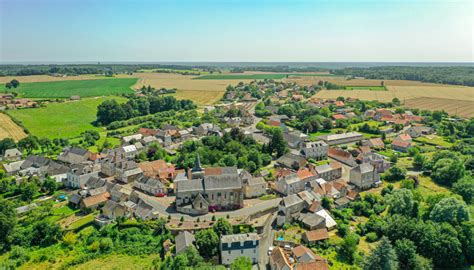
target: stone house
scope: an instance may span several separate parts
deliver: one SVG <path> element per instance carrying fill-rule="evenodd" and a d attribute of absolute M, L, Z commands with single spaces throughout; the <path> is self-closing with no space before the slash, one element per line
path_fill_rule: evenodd
<path fill-rule="evenodd" d="M 425 135 L 429 135 L 434 133 L 434 129 L 430 127 L 424 126 L 413 126 L 406 130 L 406 132 L 413 138 L 417 138 Z"/>
<path fill-rule="evenodd" d="M 88 161 L 91 155 L 91 152 L 86 149 L 84 149 L 76 147 L 71 147 L 73 148 L 65 148 L 63 152 L 58 156 L 58 160 L 69 164 L 79 164 L 84 163 Z"/>
<path fill-rule="evenodd" d="M 342 165 L 338 162 L 333 161 L 328 164 L 319 165 L 314 167 L 314 170 L 318 178 L 321 178 L 327 181 L 332 181 L 341 178 L 342 174 Z"/>
<path fill-rule="evenodd" d="M 373 166 L 369 163 L 363 163 L 351 169 L 350 174 L 350 183 L 354 185 L 361 190 L 365 190 L 375 186 L 380 182 L 380 177 L 377 171 L 374 166 Z"/>
<path fill-rule="evenodd" d="M 323 229 L 319 229 L 308 231 L 304 231 L 306 232 L 302 235 L 302 239 L 306 244 L 313 245 L 320 241 L 323 241 L 329 239 L 329 235 L 327 229 L 325 228 L 321 228 Z"/>
<path fill-rule="evenodd" d="M 252 264 L 257 264 L 259 259 L 259 246 L 260 238 L 257 233 L 245 233 L 247 234 L 242 234 L 222 235 L 220 239 L 220 257 L 222 265 L 229 265 L 237 258 L 243 256 L 248 257 L 252 262 Z"/>
<path fill-rule="evenodd" d="M 14 149 L 9 149 L 5 150 L 5 152 L 3 156 L 3 159 L 7 161 L 17 161 L 21 160 L 23 155 L 17 148 L 12 148 Z"/>
<path fill-rule="evenodd" d="M 316 141 L 312 142 L 303 142 L 301 150 L 302 152 L 307 159 L 311 158 L 317 160 L 326 160 L 328 156 L 328 154 L 329 146 L 323 141 Z"/>
<path fill-rule="evenodd" d="M 254 198 L 259 197 L 266 194 L 267 183 L 266 182 L 263 177 L 253 177 L 249 178 L 244 178 L 243 180 L 244 198 Z"/>

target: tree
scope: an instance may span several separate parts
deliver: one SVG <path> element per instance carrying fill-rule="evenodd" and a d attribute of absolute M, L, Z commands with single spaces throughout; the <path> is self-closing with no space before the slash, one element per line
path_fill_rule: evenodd
<path fill-rule="evenodd" d="M 38 138 L 35 136 L 31 136 L 31 135 L 25 138 L 24 138 L 18 142 L 18 147 L 23 150 L 25 150 L 29 153 L 31 153 L 36 150 L 38 150 L 40 146 L 39 145 Z"/>
<path fill-rule="evenodd" d="M 447 222 L 453 225 L 461 224 L 464 221 L 469 221 L 469 214 L 467 206 L 464 202 L 452 197 L 448 197 L 443 199 L 436 204 L 430 213 L 430 219 L 436 222 Z"/>
<path fill-rule="evenodd" d="M 331 199 L 327 197 L 323 197 L 322 201 L 321 202 L 321 206 L 326 209 L 331 209 L 333 203 Z"/>
<path fill-rule="evenodd" d="M 363 270 L 394 270 L 398 269 L 397 255 L 391 244 L 389 239 L 386 237 L 382 237 L 380 243 L 371 253 L 367 258 L 364 263 Z"/>
<path fill-rule="evenodd" d="M 16 147 L 16 144 L 14 140 L 10 138 L 6 138 L 2 140 L 0 140 L 0 154 L 2 154 L 6 151 L 5 150 L 11 149 Z"/>
<path fill-rule="evenodd" d="M 11 83 L 12 82 L 7 82 L 5 85 L 5 86 L 7 89 L 11 89 L 13 87 Z"/>
<path fill-rule="evenodd" d="M 385 179 L 389 181 L 398 181 L 404 179 L 406 175 L 406 169 L 402 168 L 399 167 L 395 165 L 396 166 L 392 166 L 387 172 L 385 176 Z"/>
<path fill-rule="evenodd" d="M 457 159 L 442 158 L 435 163 L 433 167 L 432 174 L 432 179 L 438 183 L 447 185 L 451 186 L 453 184 L 458 180 L 464 176 L 465 172 L 464 165 Z"/>
<path fill-rule="evenodd" d="M 355 258 L 355 254 L 357 250 L 357 246 L 359 242 L 359 237 L 357 234 L 353 233 L 349 233 L 344 239 L 340 245 L 339 250 L 339 255 L 352 264 L 353 263 Z"/>
<path fill-rule="evenodd" d="M 232 226 L 227 220 L 223 218 L 219 218 L 215 224 L 213 226 L 214 231 L 216 232 L 219 237 L 220 237 L 223 235 L 233 234 L 232 233 Z"/>
<path fill-rule="evenodd" d="M 424 169 L 423 168 L 423 167 L 426 161 L 426 157 L 418 153 L 419 154 L 415 154 L 413 158 L 413 167 L 418 170 Z"/>
<path fill-rule="evenodd" d="M 269 148 L 271 153 L 276 152 L 276 156 L 279 157 L 286 153 L 287 149 L 286 141 L 284 140 L 282 130 L 280 129 L 275 129 L 273 132 L 271 139 L 269 143 Z"/>
<path fill-rule="evenodd" d="M 13 88 L 17 88 L 20 84 L 20 82 L 18 80 L 14 79 L 10 81 L 11 85 Z"/>
<path fill-rule="evenodd" d="M 252 268 L 252 263 L 251 259 L 245 256 L 242 256 L 237 258 L 231 263 L 230 268 L 232 270 L 251 270 Z"/>
<path fill-rule="evenodd" d="M 101 103 L 98 107 L 97 116 L 97 120 L 100 124 L 105 125 L 106 125 L 114 121 L 127 119 L 126 118 L 127 116 L 125 111 L 122 107 L 115 99 L 110 99 L 112 100 L 107 100 Z"/>
<path fill-rule="evenodd" d="M 24 182 L 20 184 L 20 194 L 21 194 L 20 198 L 24 201 L 30 202 L 38 191 L 38 186 L 33 182 Z"/>
<path fill-rule="evenodd" d="M 386 194 L 386 202 L 389 207 L 389 212 L 392 214 L 399 214 L 409 216 L 413 213 L 413 208 L 415 204 L 413 197 L 413 195 L 411 191 L 407 189 L 401 189 L 393 191 L 391 194 Z"/>
<path fill-rule="evenodd" d="M 401 104 L 400 100 L 396 97 L 392 99 L 392 103 L 396 106 L 399 106 Z"/>
<path fill-rule="evenodd" d="M 464 200 L 467 204 L 471 204 L 474 200 L 473 201 L 474 195 L 474 178 L 471 176 L 465 176 L 465 177 L 457 181 L 453 186 L 453 191 L 462 196 Z"/>
<path fill-rule="evenodd" d="M 48 194 L 52 194 L 57 190 L 58 186 L 58 184 L 55 179 L 51 178 L 52 177 L 48 177 L 43 181 L 42 186 L 43 190 L 45 190 Z"/>
<path fill-rule="evenodd" d="M 195 236 L 196 242 L 197 247 L 201 256 L 206 257 L 204 258 L 209 258 L 217 254 L 219 242 L 219 237 L 216 232 L 215 232 L 211 229 L 205 229 L 207 230 L 202 230 L 197 232 Z"/>
<path fill-rule="evenodd" d="M 0 199 L 0 250 L 5 250 L 10 242 L 10 236 L 11 236 L 16 224 L 17 224 L 16 213 L 13 203 L 10 200 Z"/>
<path fill-rule="evenodd" d="M 426 268 L 421 261 L 419 257 L 416 252 L 416 247 L 413 241 L 404 238 L 402 239 L 396 240 L 395 245 L 395 251 L 397 255 L 398 259 L 399 267 L 401 269 L 431 269 L 430 267 Z"/>

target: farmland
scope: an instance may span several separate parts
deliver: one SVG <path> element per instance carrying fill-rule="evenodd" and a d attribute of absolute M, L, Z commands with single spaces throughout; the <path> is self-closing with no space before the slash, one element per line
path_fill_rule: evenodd
<path fill-rule="evenodd" d="M 452 115 L 455 115 L 463 117 L 474 117 L 474 101 L 470 100 L 445 99 L 426 97 L 421 97 L 419 98 L 408 99 L 404 101 L 404 106 L 408 108 L 416 108 L 428 110 L 443 110 Z"/>
<path fill-rule="evenodd" d="M 96 120 L 97 106 L 105 100 L 114 98 L 120 100 L 125 100 L 124 98 L 114 97 L 109 97 L 105 98 L 91 98 L 73 102 L 55 103 L 48 104 L 46 107 L 38 108 L 16 110 L 12 110 L 7 113 L 18 120 L 29 130 L 31 134 L 40 137 L 46 137 L 51 139 L 56 138 L 72 138 L 78 136 L 82 132 L 86 130 L 100 130 L 100 128 L 94 127 L 91 123 Z"/>
<path fill-rule="evenodd" d="M 23 129 L 16 124 L 6 115 L 2 113 L 0 113 L 0 140 L 6 138 L 12 138 L 16 141 L 17 141 L 27 136 Z"/>
<path fill-rule="evenodd" d="M 77 80 L 48 82 L 42 82 L 22 83 L 19 88 L 14 90 L 19 93 L 21 97 L 36 98 L 67 98 L 73 95 L 78 95 L 82 97 L 100 96 L 115 95 L 127 93 L 133 93 L 133 91 L 130 87 L 136 83 L 137 79 L 131 78 L 110 78 L 112 79 L 89 80 Z"/>
<path fill-rule="evenodd" d="M 347 86 L 343 87 L 346 88 L 343 90 L 360 90 L 377 91 L 386 91 L 387 89 L 383 86 Z"/>

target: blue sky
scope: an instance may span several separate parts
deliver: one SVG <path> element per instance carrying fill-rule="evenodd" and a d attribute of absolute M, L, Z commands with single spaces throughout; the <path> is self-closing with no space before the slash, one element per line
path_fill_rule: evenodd
<path fill-rule="evenodd" d="M 289 61 L 322 62 L 327 61 L 394 62 L 474 62 L 474 1 L 422 1 L 408 0 L 376 1 L 338 0 L 316 1 L 281 0 L 267 1 L 217 1 L 85 0 L 0 0 L 0 62 L 31 61 L 47 62 L 62 61 L 266 61 Z"/>

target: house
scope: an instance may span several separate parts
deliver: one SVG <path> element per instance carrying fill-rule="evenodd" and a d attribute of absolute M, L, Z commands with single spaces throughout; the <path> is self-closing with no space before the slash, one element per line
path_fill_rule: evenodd
<path fill-rule="evenodd" d="M 318 137 L 319 140 L 323 140 L 324 141 L 329 145 L 333 145 L 346 144 L 355 142 L 360 141 L 363 139 L 363 135 L 357 132 L 348 132 L 350 133 L 333 134 L 323 135 Z"/>
<path fill-rule="evenodd" d="M 76 101 L 81 99 L 79 95 L 73 95 L 71 96 L 70 97 L 71 102 L 72 101 Z"/>
<path fill-rule="evenodd" d="M 125 145 L 127 146 L 123 146 L 119 149 L 121 150 L 124 157 L 131 159 L 135 157 L 138 153 L 138 150 L 136 146 L 134 145 Z"/>
<path fill-rule="evenodd" d="M 297 194 L 293 194 L 288 196 L 287 196 L 282 199 L 279 205 L 279 210 L 277 218 L 277 224 L 280 226 L 287 222 L 291 222 L 293 215 L 298 213 L 302 211 L 305 207 L 305 201 L 300 198 Z"/>
<path fill-rule="evenodd" d="M 323 241 L 329 239 L 329 235 L 327 229 L 325 228 L 321 228 L 323 229 L 319 229 L 308 231 L 304 231 L 306 232 L 302 235 L 302 239 L 306 244 L 313 245 L 320 241 Z"/>
<path fill-rule="evenodd" d="M 5 152 L 3 156 L 3 159 L 7 161 L 18 161 L 22 159 L 22 153 L 16 148 L 11 148 L 13 149 L 9 149 L 5 150 Z"/>
<path fill-rule="evenodd" d="M 278 166 L 296 170 L 303 167 L 307 164 L 307 160 L 304 157 L 290 153 L 287 153 L 282 156 L 276 160 L 276 165 Z"/>
<path fill-rule="evenodd" d="M 148 203 L 143 200 L 140 199 L 136 207 L 134 214 L 136 218 L 143 220 L 151 219 L 155 218 L 155 214 L 154 213 L 155 209 Z"/>
<path fill-rule="evenodd" d="M 286 255 L 282 248 L 278 247 L 275 247 L 271 253 L 270 256 L 269 260 L 270 268 L 272 270 L 292 270 L 293 268 L 291 262 L 290 264 L 289 256 Z"/>
<path fill-rule="evenodd" d="M 325 218 L 325 220 L 326 228 L 329 230 L 334 229 L 337 225 L 336 221 L 332 218 L 332 216 L 326 211 L 328 210 L 323 209 L 318 211 L 315 213 Z"/>
<path fill-rule="evenodd" d="M 163 194 L 167 194 L 167 189 L 165 185 L 157 179 L 155 178 L 144 177 L 137 180 L 133 183 L 134 188 L 135 188 L 142 191 L 147 194 L 154 196 L 159 196 Z"/>
<path fill-rule="evenodd" d="M 155 137 L 157 135 L 158 131 L 159 130 L 154 129 L 144 128 L 139 128 L 138 133 L 142 135 L 144 137 L 148 137 L 150 136 Z"/>
<path fill-rule="evenodd" d="M 301 263 L 306 263 L 319 260 L 323 260 L 320 256 L 316 255 L 313 251 L 305 246 L 301 245 L 298 246 L 292 249 L 293 258 L 294 258 L 296 262 Z"/>
<path fill-rule="evenodd" d="M 380 182 L 380 177 L 375 167 L 373 166 L 369 163 L 363 163 L 351 169 L 350 174 L 350 183 L 351 183 L 361 190 L 365 190 L 375 186 Z"/>
<path fill-rule="evenodd" d="M 80 208 L 83 209 L 95 210 L 96 209 L 100 206 L 105 204 L 110 197 L 110 196 L 109 192 L 104 192 L 93 196 L 87 197 L 82 199 L 80 203 Z"/>
<path fill-rule="evenodd" d="M 303 142 L 307 137 L 307 135 L 298 131 L 294 131 L 288 132 L 288 131 L 283 133 L 284 140 L 285 140 L 290 148 L 294 149 L 298 149 Z"/>
<path fill-rule="evenodd" d="M 202 169 L 199 156 L 197 156 L 193 169 L 187 171 L 185 175 L 177 176 L 175 180 L 176 194 L 176 207 L 178 212 L 193 214 L 205 214 L 210 211 L 227 210 L 234 210 L 243 207 L 243 200 L 242 175 L 239 174 L 236 167 L 216 167 Z"/>
<path fill-rule="evenodd" d="M 411 142 L 409 141 L 405 141 L 397 139 L 396 139 L 392 141 L 391 146 L 393 150 L 401 152 L 408 152 L 408 150 L 411 146 Z"/>
<path fill-rule="evenodd" d="M 58 156 L 58 160 L 68 164 L 79 164 L 87 162 L 91 156 L 92 153 L 86 149 L 84 149 L 76 147 L 71 147 L 73 148 L 65 148 L 62 153 Z"/>
<path fill-rule="evenodd" d="M 378 173 L 382 173 L 389 169 L 391 166 L 391 162 L 387 161 L 384 156 L 381 155 L 377 153 L 361 153 L 356 159 L 357 163 L 361 164 L 364 163 L 369 163 L 376 168 L 376 169 Z"/>
<path fill-rule="evenodd" d="M 243 180 L 244 198 L 254 198 L 259 197 L 265 194 L 266 194 L 267 183 L 266 182 L 263 177 L 251 177 L 249 178 L 244 178 Z"/>
<path fill-rule="evenodd" d="M 362 144 L 363 146 L 367 146 L 373 149 L 384 149 L 385 147 L 385 145 L 382 139 L 380 138 L 374 138 L 370 139 L 362 141 Z"/>
<path fill-rule="evenodd" d="M 181 231 L 175 238 L 175 253 L 176 255 L 187 249 L 188 247 L 193 246 L 194 246 L 195 238 L 193 234 L 187 231 Z"/>
<path fill-rule="evenodd" d="M 245 233 L 247 234 L 242 234 L 222 235 L 220 239 L 220 253 L 221 263 L 224 265 L 229 265 L 237 258 L 243 256 L 248 257 L 252 262 L 252 264 L 257 264 L 259 259 L 259 244 L 260 238 L 257 233 Z"/>
<path fill-rule="evenodd" d="M 98 177 L 99 171 L 100 173 L 100 168 L 97 166 L 90 164 L 76 164 L 70 168 L 72 169 L 66 173 L 66 186 L 72 188 L 80 188 L 84 187 L 91 177 Z"/>
<path fill-rule="evenodd" d="M 290 195 L 298 193 L 305 190 L 307 186 L 309 186 L 311 182 L 316 180 L 317 176 L 313 172 L 306 168 L 297 171 L 296 173 L 291 172 L 291 173 L 277 178 L 275 185 L 275 190 L 282 194 L 286 195 Z"/>
<path fill-rule="evenodd" d="M 19 160 L 21 161 L 17 161 L 9 163 L 4 163 L 3 166 L 5 172 L 7 176 L 11 176 L 17 173 L 21 170 L 21 167 L 24 162 L 24 160 Z"/>
<path fill-rule="evenodd" d="M 410 142 L 412 141 L 412 137 L 408 134 L 404 133 L 406 134 L 401 134 L 396 137 L 395 140 L 405 141 Z"/>
<path fill-rule="evenodd" d="M 325 219 L 325 218 L 315 213 L 302 213 L 297 217 L 298 221 L 302 224 L 304 228 L 308 230 L 312 230 L 326 228 Z"/>
<path fill-rule="evenodd" d="M 429 135 L 434 133 L 434 129 L 430 127 L 424 126 L 413 126 L 406 130 L 407 134 L 411 136 L 413 138 L 417 138 L 425 135 Z"/>
<path fill-rule="evenodd" d="M 122 141 L 127 144 L 131 144 L 129 143 L 140 141 L 143 137 L 144 136 L 140 133 L 136 134 L 135 134 L 127 136 L 122 137 Z"/>
<path fill-rule="evenodd" d="M 383 117 L 385 119 L 391 119 L 393 115 L 391 110 L 386 109 L 377 109 L 375 112 L 374 117 L 373 115 L 374 120 L 378 121 L 382 121 Z"/>
<path fill-rule="evenodd" d="M 341 114 L 333 114 L 331 117 L 335 120 L 343 120 L 347 118 L 343 115 Z"/>
<path fill-rule="evenodd" d="M 294 269 L 295 270 L 312 270 L 316 269 L 319 270 L 329 270 L 329 264 L 327 260 L 325 259 L 320 259 L 322 260 L 318 260 L 309 262 L 299 263 L 295 264 Z"/>
<path fill-rule="evenodd" d="M 349 154 L 349 152 L 339 148 L 329 148 L 328 155 L 331 158 L 347 165 L 352 167 L 357 165 L 357 164 L 354 158 L 350 152 Z"/>
<path fill-rule="evenodd" d="M 327 181 L 333 181 L 333 180 L 341 178 L 342 174 L 342 166 L 339 162 L 333 161 L 328 164 L 324 164 L 320 165 L 314 167 L 314 171 L 316 172 L 318 178 L 321 178 Z"/>
<path fill-rule="evenodd" d="M 157 178 L 163 180 L 172 180 L 175 176 L 175 166 L 172 164 L 167 164 L 165 160 L 154 160 L 156 161 L 152 161 L 142 162 L 138 163 L 138 167 L 142 170 L 144 175 L 148 177 Z"/>
<path fill-rule="evenodd" d="M 124 203 L 120 202 L 116 202 L 112 200 L 108 200 L 102 208 L 102 215 L 107 218 L 113 220 L 120 217 L 129 217 L 131 214 L 132 209 L 131 209 Z"/>
<path fill-rule="evenodd" d="M 329 145 L 325 143 L 326 142 L 319 140 L 321 141 L 303 142 L 301 150 L 302 152 L 307 159 L 311 158 L 317 160 L 326 160 L 328 156 Z"/>

